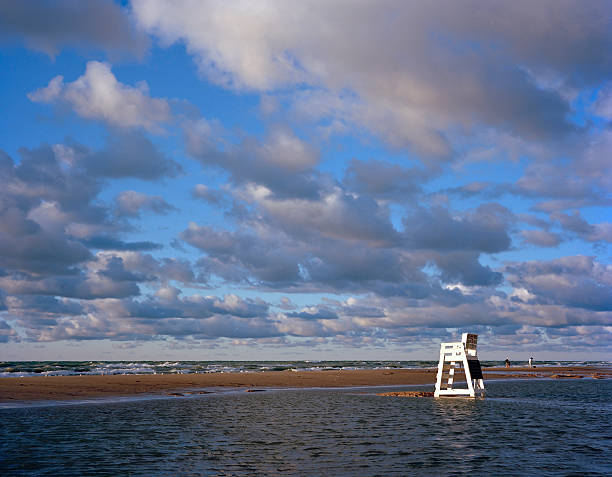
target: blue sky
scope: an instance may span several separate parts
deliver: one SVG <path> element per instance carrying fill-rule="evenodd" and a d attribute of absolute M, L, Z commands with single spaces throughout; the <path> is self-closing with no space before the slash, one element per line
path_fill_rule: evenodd
<path fill-rule="evenodd" d="M 0 217 L 0 359 L 435 359 L 439 342 L 469 331 L 478 333 L 484 359 L 609 359 L 612 346 L 611 184 L 612 122 L 612 3 L 459 1 L 407 2 L 231 2 L 138 0 L 130 1 L 38 1 L 0 3 Z"/>

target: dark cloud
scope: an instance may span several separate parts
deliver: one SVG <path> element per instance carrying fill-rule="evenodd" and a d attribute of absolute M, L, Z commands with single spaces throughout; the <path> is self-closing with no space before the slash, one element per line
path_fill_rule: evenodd
<path fill-rule="evenodd" d="M 84 307 L 78 302 L 66 299 L 59 299 L 55 297 L 45 296 L 22 296 L 18 298 L 19 304 L 23 309 L 34 310 L 47 313 L 66 315 L 78 315 L 84 313 Z"/>
<path fill-rule="evenodd" d="M 12 270 L 40 273 L 70 273 L 70 269 L 91 257 L 89 250 L 77 241 L 59 232 L 49 232 L 44 230 L 34 221 L 27 219 L 24 212 L 15 208 L 8 208 L 0 211 L 0 266 Z"/>
<path fill-rule="evenodd" d="M 157 259 L 148 254 L 132 252 L 123 252 L 121 255 L 125 267 L 130 270 L 144 275 L 160 282 L 165 283 L 172 280 L 185 284 L 192 284 L 196 282 L 196 278 L 192 269 L 191 265 L 188 261 L 175 258 L 163 258 Z"/>
<path fill-rule="evenodd" d="M 338 319 L 338 315 L 333 311 L 327 308 L 313 307 L 309 307 L 299 312 L 292 312 L 284 314 L 288 317 L 293 318 L 297 318 L 307 320 L 323 320 Z"/>
<path fill-rule="evenodd" d="M 368 196 L 355 196 L 339 188 L 333 188 L 318 200 L 298 199 L 277 200 L 269 196 L 255 197 L 260 209 L 271 224 L 280 228 L 290 235 L 296 237 L 307 237 L 312 236 L 327 239 L 345 240 L 349 242 L 358 242 L 362 241 L 374 246 L 397 244 L 400 239 L 400 235 L 395 229 L 390 219 L 390 210 L 385 206 L 380 204 Z"/>
<path fill-rule="evenodd" d="M 76 265 L 90 258 L 91 254 L 86 247 L 65 232 L 65 222 L 76 221 L 90 223 L 97 220 L 104 221 L 104 209 L 90 203 L 99 191 L 99 186 L 79 172 L 73 174 L 62 170 L 51 148 L 43 147 L 35 150 L 21 149 L 22 161 L 15 165 L 11 158 L 2 152 L 0 159 L 0 176 L 3 187 L 0 191 L 0 267 L 18 271 L 67 273 Z"/>
<path fill-rule="evenodd" d="M 419 299 L 435 295 L 447 294 L 422 271 L 432 256 L 415 254 L 398 247 L 374 247 L 354 242 L 327 239 L 314 235 L 304 237 L 285 235 L 271 229 L 263 228 L 230 232 L 192 224 L 182 235 L 182 239 L 206 253 L 197 263 L 205 275 L 213 275 L 233 283 L 250 284 L 277 290 L 321 292 L 326 291 L 357 293 L 373 292 L 383 296 L 407 296 Z M 452 274 L 453 262 L 459 271 L 454 272 L 452 281 L 465 280 L 471 285 L 475 284 L 488 286 L 499 282 L 499 274 L 478 264 L 478 253 L 458 253 L 435 257 L 447 272 L 446 279 Z"/>
<path fill-rule="evenodd" d="M 94 155 L 84 147 L 74 144 L 69 146 L 60 145 L 20 150 L 21 161 L 15 163 L 7 154 L 0 154 L 0 175 L 4 187 L 0 191 L 0 267 L 4 270 L 0 279 L 2 288 L 9 296 L 39 296 L 48 306 L 51 315 L 60 313 L 52 301 L 56 297 L 90 300 L 109 298 L 123 298 L 140 294 L 139 284 L 151 281 L 181 280 L 185 282 L 194 282 L 195 278 L 189 265 L 176 259 L 149 260 L 145 258 L 135 259 L 132 251 L 159 248 L 158 244 L 150 242 L 124 242 L 115 235 L 128 227 L 127 223 L 115 219 L 110 208 L 97 198 L 104 186 L 93 177 L 86 161 Z M 162 198 L 139 195 L 134 199 L 141 199 L 138 208 L 148 207 L 157 212 L 165 212 L 171 208 Z M 35 302 L 23 299 L 19 308 L 22 315 L 28 314 L 22 308 L 30 305 L 33 313 L 41 319 L 52 319 L 38 311 Z M 123 256 L 106 252 L 93 254 L 90 249 L 121 251 L 130 261 L 128 267 Z"/>
<path fill-rule="evenodd" d="M 535 303 L 553 305 L 559 305 L 596 311 L 612 311 L 612 270 L 607 266 L 597 261 L 593 257 L 576 256 L 547 261 L 535 261 L 509 265 L 505 267 L 506 279 L 516 288 L 526 289 L 532 296 L 531 301 Z"/>
<path fill-rule="evenodd" d="M 551 214 L 551 218 L 558 220 L 564 229 L 575 233 L 583 237 L 592 235 L 594 231 L 594 227 L 581 217 L 580 211 L 574 211 L 574 214 L 555 213 Z"/>
<path fill-rule="evenodd" d="M 45 145 L 35 149 L 20 148 L 19 152 L 22 160 L 16 163 L 5 153 L 0 153 L 0 174 L 3 183 L 11 186 L 1 191 L 3 200 L 21 209 L 32 208 L 39 205 L 42 201 L 57 202 L 63 210 L 73 214 L 72 220 L 91 222 L 102 222 L 105 218 L 105 210 L 91 203 L 101 189 L 100 184 L 83 171 L 77 168 L 70 168 L 66 169 L 62 167 L 62 149 Z"/>
<path fill-rule="evenodd" d="M 105 268 L 95 271 L 98 275 L 114 282 L 142 282 L 152 279 L 135 271 L 125 269 L 123 258 L 115 256 L 111 256 L 106 259 Z"/>
<path fill-rule="evenodd" d="M 413 249 L 429 249 L 439 251 L 445 251 L 460 250 L 493 253 L 506 250 L 510 247 L 511 241 L 508 231 L 512 218 L 511 212 L 503 206 L 496 204 L 482 204 L 474 210 L 459 216 L 452 216 L 448 210 L 437 208 L 428 210 L 421 208 L 417 209 L 403 220 L 405 230 L 404 235 L 409 247 Z"/>
<path fill-rule="evenodd" d="M 612 15 L 606 0 L 590 2 L 570 1 L 516 2 L 486 1 L 385 2 L 385 7 L 371 3 L 345 4 L 301 2 L 300 6 L 277 5 L 253 16 L 239 5 L 219 4 L 172 6 L 139 1 L 133 2 L 135 17 L 145 29 L 169 42 L 184 42 L 208 80 L 237 90 L 253 90 L 265 93 L 297 87 L 293 105 L 298 114 L 320 124 L 322 119 L 338 128 L 364 129 L 382 137 L 391 144 L 410 146 L 417 154 L 438 160 L 451 157 L 454 146 L 447 133 L 449 125 L 458 125 L 470 134 L 475 126 L 483 125 L 536 141 L 555 142 L 573 135 L 579 130 L 570 120 L 572 91 L 577 87 L 593 87 L 612 74 L 610 21 Z"/>
<path fill-rule="evenodd" d="M 394 201 L 402 201 L 412 198 L 421 191 L 421 185 L 427 176 L 421 169 L 407 169 L 399 165 L 376 160 L 364 161 L 353 159 L 347 168 L 344 182 L 348 189 L 374 197 Z"/>
<path fill-rule="evenodd" d="M 338 188 L 319 200 L 279 199 L 255 192 L 250 201 L 259 208 L 239 222 L 240 227 L 231 232 L 193 224 L 180 235 L 182 239 L 206 253 L 197 263 L 205 275 L 219 277 L 228 282 L 245 283 L 278 289 L 312 291 L 331 290 L 356 293 L 371 292 L 386 296 L 407 296 L 419 299 L 435 295 L 444 300 L 453 300 L 450 292 L 443 291 L 436 279 L 446 283 L 461 283 L 468 286 L 494 286 L 502 283 L 503 275 L 479 263 L 480 254 L 504 251 L 510 247 L 509 228 L 515 217 L 505 208 L 496 204 L 484 204 L 475 209 L 453 215 L 447 209 L 414 209 L 412 215 L 404 221 L 404 232 L 396 231 L 390 221 L 390 211 L 367 196 L 355 197 Z M 441 273 L 432 279 L 424 270 L 429 263 L 434 263 Z"/>
<path fill-rule="evenodd" d="M 99 300 L 87 302 L 82 310 L 61 305 L 51 298 L 35 297 L 30 308 L 23 299 L 15 300 L 11 313 L 26 330 L 30 339 L 42 341 L 50 341 L 63 339 L 80 340 L 104 339 L 127 340 L 131 339 L 146 340 L 169 336 L 177 338 L 213 339 L 222 337 L 237 338 L 259 338 L 279 335 L 278 330 L 268 316 L 268 304 L 258 299 L 243 299 L 233 295 L 227 295 L 221 298 L 194 296 L 183 298 L 178 297 L 158 300 L 150 297 L 137 301 L 131 299 L 117 300 Z M 36 309 L 46 301 L 51 305 L 46 311 Z"/>
<path fill-rule="evenodd" d="M 515 246 L 552 247 L 576 238 L 601 251 L 612 238 L 610 222 L 590 223 L 599 209 L 580 212 L 582 206 L 610 206 L 612 134 L 602 124 L 608 117 L 612 11 L 608 3 L 479 1 L 412 3 L 390 0 L 383 9 L 375 3 L 279 4 L 250 16 L 233 3 L 178 5 L 133 0 L 139 23 L 169 44 L 181 40 L 198 63 L 202 75 L 225 87 L 265 94 L 267 128 L 254 134 L 228 129 L 215 120 L 198 119 L 197 107 L 151 96 L 145 83 L 120 83 L 109 64 L 91 60 L 76 81 L 57 76 L 27 96 L 33 101 L 72 108 L 77 116 L 110 124 L 108 142 L 98 151 L 76 143 L 20 150 L 21 161 L 0 152 L 0 341 L 17 340 L 21 334 L 30 340 L 193 340 L 235 339 L 237 343 L 277 345 L 320 344 L 331 347 L 432 346 L 457 331 L 477 330 L 496 348 L 545 346 L 549 339 L 576 350 L 580 334 L 588 335 L 593 346 L 606 346 L 592 335 L 609 322 L 612 305 L 610 267 L 600 259 L 576 257 L 492 266 Z M 94 1 L 85 8 L 72 1 L 36 2 L 25 5 L 0 5 L 0 38 L 22 38 L 31 46 L 53 54 L 68 45 L 137 52 L 142 46 L 118 3 Z M 131 179 L 162 182 L 184 171 L 160 144 L 173 138 L 152 137 L 150 133 L 182 133 L 184 152 L 204 167 L 181 192 L 191 195 L 194 220 L 173 243 L 188 260 L 144 253 L 163 247 L 152 241 L 129 241 L 122 235 L 151 225 L 145 213 L 168 214 L 176 211 L 165 190 L 139 189 Z M 237 288 L 241 293 L 308 293 L 310 306 L 300 307 L 285 299 L 276 305 L 235 295 L 214 296 L 219 287 Z M 355 135 L 385 153 L 368 159 L 352 158 L 340 169 L 337 162 L 353 156 Z M 585 92 L 599 91 L 592 112 L 584 113 Z M 501 162 L 508 177 L 490 178 Z M 43 14 L 58 21 L 43 27 L 39 19 Z M 88 30 L 92 12 L 99 16 L 99 25 Z M 528 208 L 545 214 L 514 214 Z"/>
<path fill-rule="evenodd" d="M 157 243 L 148 241 L 138 242 L 126 242 L 112 237 L 104 236 L 94 236 L 87 239 L 81 240 L 82 244 L 91 249 L 123 251 L 148 251 L 162 248 L 162 245 Z"/>
<path fill-rule="evenodd" d="M 53 147 L 43 146 L 37 149 L 20 149 L 21 161 L 16 163 L 5 153 L 0 153 L 0 178 L 5 187 L 0 190 L 0 229 L 0 266 L 9 270 L 42 274 L 74 274 L 77 266 L 92 258 L 89 247 L 104 249 L 149 249 L 157 247 L 151 243 L 126 243 L 113 236 L 119 231 L 126 228 L 126 224 L 113 219 L 110 209 L 97 199 L 103 185 L 92 177 L 88 162 L 97 156 L 81 146 L 75 145 L 70 146 L 58 145 Z M 139 207 L 147 207 L 159 213 L 175 210 L 161 198 L 134 194 L 124 201 L 131 205 L 140 198 Z M 111 168 L 119 162 L 107 161 L 105 167 Z M 121 210 L 127 210 L 133 214 L 137 212 L 126 206 Z M 138 173 L 145 177 L 151 177 L 151 172 Z M 153 169 L 158 175 L 159 169 L 153 161 Z"/>
<path fill-rule="evenodd" d="M 143 55 L 149 44 L 148 38 L 134 28 L 124 9 L 111 0 L 91 0 L 87 2 L 76 0 L 32 0 L 25 2 L 0 1 L 0 38 L 5 41 L 15 39 L 23 40 L 28 47 L 41 51 L 53 56 L 66 47 L 79 49 L 86 48 L 94 48 L 114 52 L 127 52 L 139 56 Z"/>
<path fill-rule="evenodd" d="M 153 329 L 154 333 L 163 336 L 184 337 L 188 336 L 197 339 L 205 339 L 203 340 L 216 339 L 221 337 L 230 338 L 262 338 L 279 336 L 280 333 L 274 324 L 267 320 L 257 319 L 244 319 L 233 317 L 214 316 L 203 320 L 187 318 L 179 319 L 167 319 L 156 322 Z"/>
<path fill-rule="evenodd" d="M 311 150 L 311 146 L 289 131 L 271 130 L 263 142 L 253 137 L 247 137 L 238 144 L 219 140 L 219 135 L 226 135 L 227 131 L 215 131 L 208 122 L 201 120 L 194 123 L 188 123 L 184 126 L 185 140 L 187 152 L 207 167 L 213 166 L 228 172 L 234 184 L 241 185 L 253 183 L 262 185 L 271 191 L 275 196 L 284 197 L 316 198 L 328 179 L 313 168 L 318 159 Z"/>
<path fill-rule="evenodd" d="M 139 132 L 117 133 L 109 138 L 108 143 L 104 149 L 85 156 L 79 164 L 90 174 L 95 177 L 106 178 L 116 178 L 131 177 L 146 180 L 155 180 L 164 177 L 173 177 L 180 173 L 182 169 L 179 164 L 165 156 L 149 139 Z"/>
<path fill-rule="evenodd" d="M 605 242 L 612 243 L 612 223 L 606 222 L 595 224 L 589 224 L 581 215 L 579 211 L 575 211 L 571 214 L 566 214 L 561 212 L 551 213 L 551 218 L 558 221 L 561 225 L 563 229 L 574 234 L 583 240 L 590 242 Z"/>
<path fill-rule="evenodd" d="M 490 267 L 481 265 L 478 260 L 479 256 L 478 252 L 456 252 L 444 254 L 435 254 L 433 258 L 437 266 L 441 271 L 441 278 L 444 283 L 454 283 L 459 282 L 468 286 L 493 286 L 501 284 L 503 277 L 501 273 L 493 271 Z"/>
<path fill-rule="evenodd" d="M 50 276 L 43 278 L 30 275 L 19 275 L 0 278 L 0 283 L 7 293 L 14 295 L 34 295 L 53 296 L 89 300 L 101 298 L 123 298 L 141 294 L 137 282 L 125 280 L 115 282 L 103 273 L 99 274 L 78 273 L 72 276 Z"/>
<path fill-rule="evenodd" d="M 514 2 L 510 5 L 502 1 L 486 2 L 487 8 L 482 10 L 483 14 L 476 17 L 469 13 L 483 5 L 479 0 L 472 0 L 441 11 L 446 15 L 446 21 L 453 22 L 461 33 L 485 41 L 495 38 L 500 41 L 502 48 L 523 59 L 525 63 L 534 68 L 548 68 L 562 74 L 574 85 L 592 84 L 610 72 L 609 51 L 601 51 L 610 47 L 612 40 L 608 26 L 612 15 L 607 0 L 598 0 L 585 4 L 579 1 L 568 1 L 560 3 L 553 0 L 542 1 L 536 5 L 524 0 Z M 462 10 L 460 22 L 453 17 L 457 10 Z"/>
<path fill-rule="evenodd" d="M 191 245 L 206 252 L 207 256 L 201 259 L 199 263 L 205 273 L 211 273 L 233 282 L 247 282 L 252 278 L 266 282 L 278 284 L 284 283 L 289 284 L 299 281 L 300 277 L 298 262 L 299 258 L 291 251 L 298 251 L 287 247 L 287 243 L 278 236 L 260 237 L 253 233 L 243 232 L 234 233 L 216 230 L 209 227 L 192 224 L 181 234 L 181 238 Z"/>

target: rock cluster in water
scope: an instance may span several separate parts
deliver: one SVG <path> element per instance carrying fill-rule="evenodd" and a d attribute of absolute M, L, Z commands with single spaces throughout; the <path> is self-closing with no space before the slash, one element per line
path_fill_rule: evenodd
<path fill-rule="evenodd" d="M 418 391 L 404 391 L 402 392 L 394 392 L 378 393 L 377 395 L 381 396 L 402 397 L 434 397 L 434 392 Z"/>

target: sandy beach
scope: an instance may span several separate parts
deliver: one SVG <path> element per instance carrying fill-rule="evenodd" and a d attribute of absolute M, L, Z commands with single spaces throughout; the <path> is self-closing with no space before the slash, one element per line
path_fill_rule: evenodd
<path fill-rule="evenodd" d="M 155 394 L 187 393 L 210 388 L 224 387 L 253 389 L 258 388 L 322 388 L 364 386 L 389 386 L 435 384 L 436 369 L 378 369 L 376 370 L 340 370 L 295 372 L 293 371 L 238 373 L 177 374 L 139 375 L 96 375 L 7 378 L 0 379 L 0 402 L 55 400 L 76 400 L 80 399 Z M 496 379 L 555 378 L 560 379 L 610 377 L 612 373 L 610 369 L 587 367 L 565 367 L 523 368 L 518 367 L 509 369 L 501 368 L 490 368 L 485 371 L 485 380 Z M 461 373 L 456 378 L 461 381 Z"/>

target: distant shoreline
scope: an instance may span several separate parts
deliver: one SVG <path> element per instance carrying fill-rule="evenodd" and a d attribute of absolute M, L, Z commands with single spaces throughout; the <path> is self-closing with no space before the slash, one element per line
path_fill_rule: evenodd
<path fill-rule="evenodd" d="M 0 402 L 61 401 L 95 398 L 135 396 L 177 393 L 185 391 L 212 388 L 238 388 L 253 389 L 258 387 L 267 388 L 320 388 L 419 385 L 434 385 L 436 377 L 436 369 L 368 369 L 364 370 L 294 371 L 270 371 L 233 373 L 113 375 L 51 376 L 0 378 Z M 599 377 L 604 378 L 612 377 L 612 368 L 568 366 L 564 367 L 546 367 L 538 368 L 519 367 L 505 368 L 485 368 L 485 380 L 496 379 L 557 378 L 562 379 Z"/>

